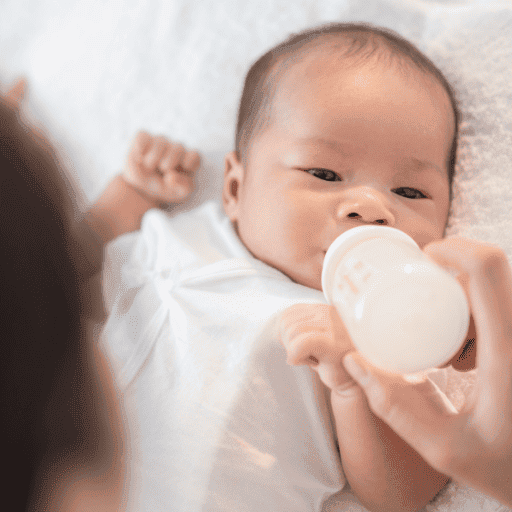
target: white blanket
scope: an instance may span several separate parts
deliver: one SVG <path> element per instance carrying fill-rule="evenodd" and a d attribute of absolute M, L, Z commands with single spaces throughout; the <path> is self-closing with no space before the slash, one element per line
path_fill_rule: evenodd
<path fill-rule="evenodd" d="M 196 192 L 183 210 L 219 194 L 222 177 L 222 155 L 233 147 L 235 118 L 244 75 L 252 61 L 291 32 L 329 21 L 366 21 L 394 29 L 417 44 L 439 65 L 457 89 L 463 115 L 455 193 L 448 235 L 457 234 L 501 245 L 512 260 L 511 202 L 512 187 L 512 2 L 479 0 L 321 0 L 195 0 L 23 0 L 0 1 L 0 78 L 4 83 L 21 74 L 27 77 L 31 89 L 30 106 L 33 116 L 47 123 L 75 180 L 83 191 L 83 205 L 94 199 L 122 165 L 130 141 L 140 128 L 169 136 L 201 151 L 205 156 Z M 451 484 L 428 510 L 436 511 L 481 510 L 509 510 L 470 488 Z M 453 396 L 462 403 L 473 375 L 451 375 L 448 384 Z M 360 505 L 344 502 L 341 510 L 360 511 Z"/>

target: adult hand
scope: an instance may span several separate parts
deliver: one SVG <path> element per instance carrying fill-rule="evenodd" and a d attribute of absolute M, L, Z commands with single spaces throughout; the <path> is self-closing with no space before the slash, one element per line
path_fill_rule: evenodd
<path fill-rule="evenodd" d="M 12 108 L 18 111 L 21 109 L 22 103 L 26 92 L 27 86 L 25 78 L 18 78 L 5 94 L 0 95 Z"/>
<path fill-rule="evenodd" d="M 18 121 L 23 125 L 28 136 L 35 140 L 36 143 L 43 148 L 45 152 L 53 154 L 54 150 L 52 145 L 48 139 L 44 126 L 37 126 L 26 114 L 24 110 L 24 104 L 26 99 L 28 86 L 25 78 L 21 77 L 16 79 L 14 83 L 9 87 L 6 93 L 0 92 L 0 101 L 3 101 L 18 117 Z"/>
<path fill-rule="evenodd" d="M 474 391 L 463 411 L 457 412 L 439 398 L 439 393 L 431 381 L 410 382 L 402 376 L 386 373 L 372 366 L 358 353 L 352 352 L 343 359 L 345 368 L 364 390 L 371 410 L 417 451 L 433 467 L 460 482 L 476 488 L 512 507 L 512 273 L 506 256 L 498 247 L 461 238 L 454 238 L 433 242 L 424 248 L 425 253 L 441 265 L 459 270 L 468 284 L 467 289 L 475 322 L 478 342 L 476 358 L 478 373 Z"/>

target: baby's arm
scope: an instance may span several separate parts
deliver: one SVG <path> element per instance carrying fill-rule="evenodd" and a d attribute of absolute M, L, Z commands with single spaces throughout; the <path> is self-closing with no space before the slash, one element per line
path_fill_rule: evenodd
<path fill-rule="evenodd" d="M 321 379 L 331 390 L 331 402 L 335 419 L 341 458 L 345 475 L 354 493 L 365 507 L 373 511 L 410 511 L 419 509 L 431 501 L 447 482 L 448 478 L 432 468 L 406 443 L 370 411 L 363 391 L 345 371 L 342 361 L 344 355 L 354 349 L 342 321 L 333 307 L 324 305 L 301 305 L 286 310 L 281 318 L 281 340 L 287 351 L 289 364 L 298 365 L 307 364 L 318 373 Z"/>
<path fill-rule="evenodd" d="M 432 500 L 448 481 L 448 477 L 435 470 L 415 451 L 370 410 L 363 391 L 359 386 L 353 386 L 340 393 L 332 392 L 331 399 L 344 473 L 354 493 L 365 507 L 372 511 L 412 511 L 420 509 Z"/>
<path fill-rule="evenodd" d="M 198 153 L 187 150 L 181 145 L 173 142 L 161 136 L 153 136 L 145 132 L 139 132 L 135 139 L 129 152 L 123 173 L 112 180 L 100 197 L 86 215 L 85 221 L 103 244 L 125 233 L 139 229 L 143 214 L 150 209 L 165 204 L 182 202 L 191 192 L 193 185 L 193 174 L 199 168 L 200 160 Z"/>

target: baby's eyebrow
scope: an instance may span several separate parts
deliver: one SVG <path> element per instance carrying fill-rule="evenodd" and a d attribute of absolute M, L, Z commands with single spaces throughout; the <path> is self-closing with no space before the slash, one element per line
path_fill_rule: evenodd
<path fill-rule="evenodd" d="M 421 160 L 414 157 L 409 158 L 404 161 L 405 166 L 415 172 L 418 173 L 424 170 L 432 169 L 444 176 L 445 172 L 432 162 L 428 161 Z"/>
<path fill-rule="evenodd" d="M 337 152 L 346 157 L 353 156 L 360 150 L 348 142 L 347 143 L 343 143 L 333 140 L 315 136 L 316 137 L 299 137 L 298 141 L 303 144 L 308 145 L 323 145 Z M 404 168 L 418 174 L 425 170 L 432 169 L 444 177 L 446 171 L 442 169 L 431 161 L 418 159 L 414 157 L 404 158 L 400 165 Z"/>
<path fill-rule="evenodd" d="M 328 139 L 321 137 L 301 137 L 297 140 L 303 144 L 308 144 L 315 145 L 320 144 L 328 147 L 346 156 L 352 155 L 356 152 L 354 147 L 350 149 L 351 144 L 348 143 L 344 144 L 334 140 Z"/>

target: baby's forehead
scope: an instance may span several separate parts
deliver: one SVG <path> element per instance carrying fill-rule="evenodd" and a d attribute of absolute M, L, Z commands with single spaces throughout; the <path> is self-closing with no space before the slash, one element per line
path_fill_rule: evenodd
<path fill-rule="evenodd" d="M 441 108 L 451 110 L 449 95 L 437 78 L 418 66 L 405 56 L 383 45 L 373 52 L 367 55 L 363 53 L 347 54 L 339 48 L 323 44 L 298 52 L 283 56 L 282 61 L 277 63 L 270 77 L 271 85 L 268 89 L 269 116 L 277 114 L 281 109 L 285 109 L 289 99 L 300 94 L 301 100 L 306 104 L 311 104 L 315 102 L 315 90 L 318 85 L 324 86 L 331 82 L 334 90 L 347 77 L 355 71 L 392 74 L 415 87 L 421 82 L 427 88 L 433 88 L 442 91 L 439 97 L 443 97 Z"/>
<path fill-rule="evenodd" d="M 372 49 L 366 49 L 356 52 L 350 50 L 350 45 L 332 44 L 327 41 L 311 47 L 306 46 L 290 53 L 285 53 L 279 57 L 271 69 L 269 77 L 272 82 L 276 92 L 285 84 L 293 83 L 297 86 L 313 83 L 317 80 L 337 79 L 345 73 L 349 74 L 356 69 L 368 69 L 377 72 L 393 73 L 405 78 L 409 77 L 415 80 L 419 77 L 439 83 L 433 76 L 420 67 L 405 55 L 391 48 L 386 44 L 382 44 Z"/>

